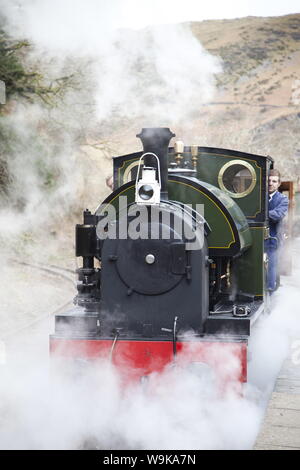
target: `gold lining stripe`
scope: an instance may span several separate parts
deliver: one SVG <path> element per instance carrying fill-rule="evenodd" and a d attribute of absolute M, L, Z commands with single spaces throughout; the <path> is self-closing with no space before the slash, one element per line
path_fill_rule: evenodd
<path fill-rule="evenodd" d="M 124 184 L 124 175 L 126 171 L 130 165 L 127 165 L 127 166 L 123 175 L 123 180 L 121 185 L 121 169 L 123 169 L 126 164 L 130 162 L 138 162 L 139 158 L 140 157 L 137 157 L 129 160 L 125 160 L 122 164 L 123 165 L 118 168 L 118 182 L 120 186 Z M 129 169 L 128 173 L 130 171 Z M 134 167 L 133 165 L 132 167 Z"/>
<path fill-rule="evenodd" d="M 228 158 L 235 158 L 233 159 L 241 158 L 239 159 L 243 158 L 245 160 L 253 162 L 258 168 L 262 168 L 257 164 L 256 160 L 251 159 L 244 157 L 233 156 L 222 154 L 213 153 L 209 153 L 204 151 L 205 152 L 199 152 L 200 157 L 202 153 L 202 155 L 207 155 L 220 156 Z"/>
<path fill-rule="evenodd" d="M 137 166 L 139 165 L 139 160 L 135 160 L 137 161 L 134 161 L 126 167 L 126 168 L 123 174 L 123 184 L 127 184 L 125 183 L 129 182 L 128 180 L 128 176 L 131 170 Z"/>
<path fill-rule="evenodd" d="M 202 194 L 212 202 L 222 214 L 224 217 L 229 226 L 233 239 L 227 246 L 223 247 L 218 247 L 210 246 L 207 248 L 216 249 L 225 249 L 229 248 L 232 244 L 236 242 L 236 240 L 231 226 L 228 219 L 224 213 L 218 205 L 208 196 L 202 191 L 198 189 L 193 186 L 186 183 L 172 180 L 170 180 L 167 182 L 177 183 L 190 187 L 198 192 L 199 192 Z"/>
<path fill-rule="evenodd" d="M 249 226 L 249 228 L 250 230 L 255 229 L 263 229 L 267 228 L 265 226 L 261 226 L 253 227 Z M 257 297 L 264 297 L 264 294 L 253 294 Z"/>

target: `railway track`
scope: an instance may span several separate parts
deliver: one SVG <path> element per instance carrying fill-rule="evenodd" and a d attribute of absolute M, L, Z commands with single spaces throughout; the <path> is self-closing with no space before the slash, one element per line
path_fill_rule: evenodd
<path fill-rule="evenodd" d="M 11 264 L 28 267 L 28 268 L 39 271 L 55 278 L 58 278 L 72 284 L 76 288 L 75 271 L 71 269 L 51 264 L 33 263 L 13 259 L 8 260 Z M 37 325 L 44 320 L 53 316 L 61 311 L 63 311 L 72 306 L 72 298 L 66 302 L 64 302 L 54 309 L 43 313 L 35 318 L 30 320 L 16 328 L 7 331 L 0 335 L 0 341 L 5 341 L 11 339 L 21 333 Z"/>
<path fill-rule="evenodd" d="M 52 264 L 32 263 L 10 259 L 9 262 L 20 265 L 21 266 L 25 266 L 45 272 L 46 272 L 55 276 L 60 277 L 70 282 L 76 287 L 76 283 L 74 279 L 75 273 L 75 271 L 71 269 L 67 268 L 63 268 L 63 267 Z M 71 274 L 73 275 L 71 278 Z"/>

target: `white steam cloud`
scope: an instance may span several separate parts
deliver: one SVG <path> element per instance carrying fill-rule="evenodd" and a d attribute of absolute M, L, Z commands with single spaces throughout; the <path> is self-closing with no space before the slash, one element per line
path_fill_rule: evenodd
<path fill-rule="evenodd" d="M 1 449 L 73 449 L 85 447 L 103 449 L 214 449 L 247 448 L 254 439 L 260 416 L 259 407 L 247 399 L 228 394 L 225 398 L 220 396 L 204 375 L 198 376 L 187 370 L 173 367 L 154 381 L 154 386 L 134 386 L 124 390 L 115 371 L 109 364 L 101 362 L 92 365 L 82 362 L 80 370 L 69 368 L 68 363 L 62 369 L 62 375 L 50 373 L 45 364 L 33 359 L 33 353 L 26 357 L 27 366 L 24 368 L 24 358 L 13 359 L 6 367 L 2 366 L 3 381 L 0 387 L 1 404 L 0 415 L 0 435 Z M 246 422 L 248 427 L 247 432 L 243 432 Z"/>
<path fill-rule="evenodd" d="M 2 217 L 10 217 L 10 231 L 27 229 L 44 222 L 45 213 L 51 219 L 52 215 L 73 210 L 78 197 L 87 196 L 96 208 L 103 193 L 98 190 L 96 197 L 84 194 L 83 186 L 87 184 L 90 190 L 104 185 L 104 179 L 111 171 L 106 157 L 114 147 L 114 154 L 123 153 L 126 146 L 123 137 L 122 150 L 112 143 L 121 140 L 122 134 L 131 128 L 130 139 L 143 127 L 170 127 L 176 132 L 177 126 L 188 129 L 191 118 L 199 115 L 199 107 L 213 97 L 215 75 L 221 71 L 220 60 L 204 50 L 187 25 L 154 26 L 140 31 L 117 28 L 120 18 L 129 13 L 126 9 L 127 1 L 49 1 L 12 1 L 2 1 L 1 15 L 6 19 L 5 29 L 14 39 L 27 38 L 31 44 L 30 52 L 27 56 L 27 66 L 41 71 L 48 82 L 56 78 L 72 75 L 72 79 L 61 98 L 53 108 L 35 104 L 15 104 L 16 108 L 6 119 L 8 132 L 12 132 L 19 145 L 12 143 L 9 170 L 13 180 L 10 186 L 9 199 Z M 99 149 L 94 160 L 94 168 L 89 160 L 92 151 L 82 147 L 99 140 L 104 143 L 105 154 Z M 97 185 L 91 187 L 91 181 L 98 171 Z M 136 150 L 131 145 L 125 151 Z M 134 140 L 134 146 L 140 146 L 139 142 Z M 38 145 L 32 145 L 32 141 L 36 141 Z M 7 213 L 8 206 L 12 211 Z"/>
<path fill-rule="evenodd" d="M 0 217 L 2 234 L 10 234 L 32 228 L 56 214 L 66 214 L 79 197 L 83 202 L 83 184 L 97 166 L 105 173 L 106 167 L 102 162 L 93 164 L 86 154 L 81 164 L 76 156 L 80 146 L 95 138 L 95 129 L 101 129 L 101 137 L 118 132 L 138 121 L 138 129 L 149 125 L 170 127 L 180 125 L 189 128 L 189 118 L 198 114 L 199 105 L 211 99 L 214 89 L 214 75 L 220 71 L 220 62 L 205 51 L 186 26 L 150 27 L 141 32 L 117 29 L 119 17 L 126 12 L 126 2 L 87 1 L 28 1 L 2 2 L 2 13 L 7 19 L 6 30 L 16 38 L 27 37 L 33 44 L 30 61 L 39 62 L 46 76 L 58 76 L 62 72 L 81 72 L 76 77 L 76 87 L 68 91 L 63 103 L 51 112 L 42 106 L 24 104 L 5 118 L 7 129 L 16 133 L 17 142 L 10 151 L 9 169 L 13 177 L 6 206 L 2 205 Z M 82 373 L 73 377 L 55 376 L 47 361 L 48 326 L 42 333 L 30 332 L 27 338 L 16 336 L 12 345 L 1 339 L 0 384 L 0 448 L 5 449 L 72 449 L 86 446 L 95 448 L 158 449 L 243 449 L 252 447 L 257 433 L 265 402 L 281 363 L 288 350 L 288 340 L 291 328 L 296 335 L 294 313 L 298 307 L 298 284 L 282 288 L 276 309 L 269 318 L 262 319 L 251 342 L 250 382 L 245 397 L 218 396 L 214 387 L 207 388 L 207 378 L 173 368 L 162 377 L 154 393 L 138 387 L 124 393 L 114 370 L 106 364 L 100 363 L 92 366 L 82 363 Z M 91 191 L 91 196 L 96 208 L 99 194 Z M 289 311 L 284 296 L 289 295 Z M 45 254 L 49 243 L 40 250 Z M 5 279 L 1 287 L 5 294 Z"/>
<path fill-rule="evenodd" d="M 289 352 L 291 339 L 300 339 L 300 328 L 298 319 L 299 289 L 299 263 L 294 266 L 294 276 L 284 279 L 284 285 L 276 295 L 275 304 L 270 315 L 261 317 L 252 333 L 249 345 L 250 357 L 248 382 L 242 397 L 232 393 L 220 394 L 208 372 L 197 373 L 196 369 L 169 368 L 162 376 L 154 378 L 154 386 L 133 386 L 125 390 L 119 377 L 109 363 L 100 360 L 93 364 L 81 361 L 74 370 L 68 362 L 49 364 L 47 350 L 48 324 L 25 335 L 12 337 L 6 344 L 7 356 L 1 365 L 0 404 L 0 446 L 4 449 L 76 449 L 80 448 L 111 449 L 249 449 L 253 447 L 266 406 L 282 363 Z M 224 368 L 236 367 L 235 360 L 227 356 Z M 220 361 L 224 360 L 224 354 L 220 353 Z M 295 253 L 299 252 L 297 245 Z"/>
<path fill-rule="evenodd" d="M 89 86 L 89 80 L 93 79 L 93 87 L 90 91 L 96 102 L 96 117 L 101 120 L 113 118 L 116 109 L 122 117 L 130 119 L 142 117 L 154 125 L 183 122 L 190 116 L 198 111 L 199 106 L 212 98 L 214 91 L 214 76 L 221 71 L 219 59 L 208 53 L 194 36 L 187 25 L 171 25 L 150 27 L 140 32 L 127 29 L 116 29 L 120 17 L 126 14 L 126 2 L 114 1 L 110 2 L 91 0 L 85 2 L 79 1 L 56 1 L 30 1 L 9 5 L 7 13 L 12 25 L 12 29 L 31 40 L 39 50 L 56 57 L 57 60 L 72 56 L 82 60 L 90 59 L 86 81 L 82 83 L 82 87 Z"/>

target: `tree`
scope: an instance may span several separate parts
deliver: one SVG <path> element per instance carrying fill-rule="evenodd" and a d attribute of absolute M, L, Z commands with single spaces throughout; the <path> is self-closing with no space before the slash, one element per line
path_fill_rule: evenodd
<path fill-rule="evenodd" d="M 11 39 L 0 25 L 0 79 L 5 83 L 6 93 L 6 100 L 8 103 L 11 98 L 23 98 L 31 102 L 38 98 L 48 104 L 52 104 L 52 97 L 58 94 L 65 89 L 72 76 L 67 76 L 58 78 L 49 83 L 46 83 L 42 74 L 36 71 L 29 71 L 25 69 L 22 59 L 26 53 L 26 49 L 31 46 L 27 40 L 17 41 Z M 0 107 L 0 114 L 4 112 L 6 106 L 2 104 Z"/>
<path fill-rule="evenodd" d="M 25 60 L 30 46 L 28 40 L 22 40 L 16 41 L 11 39 L 4 29 L 3 22 L 0 17 L 0 81 L 5 82 L 5 104 L 0 104 L 0 194 L 6 193 L 12 177 L 10 174 L 8 160 L 13 154 L 13 149 L 17 147 L 20 139 L 13 126 L 7 123 L 7 118 L 13 111 L 11 104 L 15 101 L 16 102 L 34 103 L 40 101 L 47 108 L 53 107 L 65 92 L 70 84 L 72 75 L 61 77 L 47 82 L 42 74 L 36 70 L 30 70 Z"/>

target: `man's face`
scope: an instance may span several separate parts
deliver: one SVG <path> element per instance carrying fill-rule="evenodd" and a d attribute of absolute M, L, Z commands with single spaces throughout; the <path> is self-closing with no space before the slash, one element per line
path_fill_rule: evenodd
<path fill-rule="evenodd" d="M 272 193 L 277 190 L 280 185 L 280 183 L 279 176 L 269 176 L 268 185 L 269 193 Z"/>

